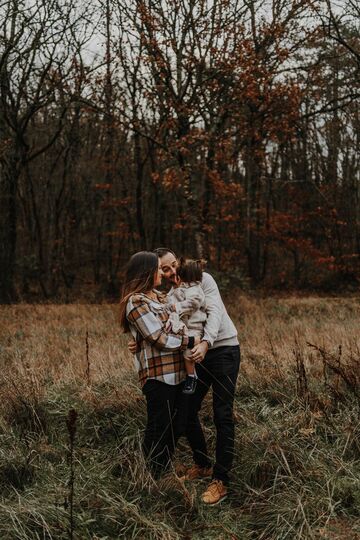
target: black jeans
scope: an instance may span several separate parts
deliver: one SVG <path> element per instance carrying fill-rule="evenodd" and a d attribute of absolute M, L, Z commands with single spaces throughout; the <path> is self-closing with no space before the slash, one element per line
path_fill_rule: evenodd
<path fill-rule="evenodd" d="M 203 361 L 196 365 L 196 371 L 199 378 L 195 394 L 189 397 L 186 435 L 192 450 L 195 463 L 201 467 L 210 467 L 211 463 L 209 459 L 205 439 L 198 415 L 203 400 L 211 385 L 213 390 L 213 412 L 217 435 L 216 442 L 216 461 L 213 471 L 213 478 L 221 480 L 226 484 L 230 481 L 228 474 L 232 466 L 234 447 L 234 432 L 233 405 L 235 389 L 240 363 L 240 349 L 238 345 L 228 347 L 221 347 L 208 351 Z"/>
<path fill-rule="evenodd" d="M 149 467 L 155 478 L 157 478 L 169 468 L 172 456 L 177 442 L 180 436 L 185 432 L 187 412 L 187 403 L 186 396 L 182 393 L 183 383 L 176 385 L 170 385 L 154 379 L 148 379 L 143 388 L 143 392 L 146 398 L 147 406 L 147 421 L 143 443 L 143 451 Z"/>

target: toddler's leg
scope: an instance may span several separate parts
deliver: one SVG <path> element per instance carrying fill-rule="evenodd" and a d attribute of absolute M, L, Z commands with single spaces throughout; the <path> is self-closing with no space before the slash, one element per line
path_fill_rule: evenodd
<path fill-rule="evenodd" d="M 195 375 L 195 362 L 186 358 L 185 353 L 184 356 L 185 368 L 187 375 Z"/>
<path fill-rule="evenodd" d="M 189 351 L 184 352 L 184 360 L 186 373 L 186 377 L 185 384 L 183 389 L 183 393 L 188 394 L 193 394 L 195 391 L 197 378 L 195 368 L 195 362 L 189 359 L 188 356 L 191 354 L 185 354 Z"/>

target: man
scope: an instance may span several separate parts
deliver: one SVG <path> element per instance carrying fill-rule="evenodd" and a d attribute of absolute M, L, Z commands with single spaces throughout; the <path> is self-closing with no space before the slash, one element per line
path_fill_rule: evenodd
<path fill-rule="evenodd" d="M 208 477 L 212 479 L 202 498 L 203 502 L 211 505 L 216 504 L 226 497 L 229 480 L 229 473 L 232 465 L 234 446 L 234 434 L 233 405 L 236 382 L 240 363 L 240 351 L 236 328 L 230 318 L 222 301 L 216 282 L 207 272 L 203 273 L 202 287 L 205 294 L 207 318 L 204 329 L 204 335 L 202 341 L 192 349 L 192 358 L 197 364 L 196 370 L 198 377 L 198 382 L 195 394 L 189 397 L 189 413 L 186 434 L 193 453 L 194 466 L 187 470 L 184 479 L 189 480 Z M 213 390 L 213 402 L 214 420 L 217 434 L 216 441 L 216 460 L 213 469 L 209 460 L 205 439 L 198 415 L 202 402 L 211 386 Z M 169 286 L 177 287 L 178 283 L 177 268 L 178 263 L 174 252 L 166 248 L 159 248 L 155 250 L 159 257 L 164 280 Z"/>

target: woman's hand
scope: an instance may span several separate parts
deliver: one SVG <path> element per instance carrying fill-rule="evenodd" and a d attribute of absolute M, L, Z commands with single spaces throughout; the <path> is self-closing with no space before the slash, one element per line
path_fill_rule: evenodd
<path fill-rule="evenodd" d="M 138 350 L 138 345 L 136 341 L 132 339 L 128 343 L 128 349 L 131 354 L 136 354 L 136 353 Z"/>
<path fill-rule="evenodd" d="M 166 322 L 164 329 L 165 329 L 165 332 L 170 333 L 172 330 L 172 323 L 170 319 L 169 318 Z"/>

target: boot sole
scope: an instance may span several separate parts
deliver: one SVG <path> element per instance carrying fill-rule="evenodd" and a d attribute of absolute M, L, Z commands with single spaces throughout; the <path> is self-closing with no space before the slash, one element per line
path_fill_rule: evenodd
<path fill-rule="evenodd" d="M 217 505 L 226 499 L 228 495 L 226 494 L 217 501 L 213 503 L 206 502 L 202 501 L 203 503 L 204 504 L 208 506 L 215 506 Z"/>

